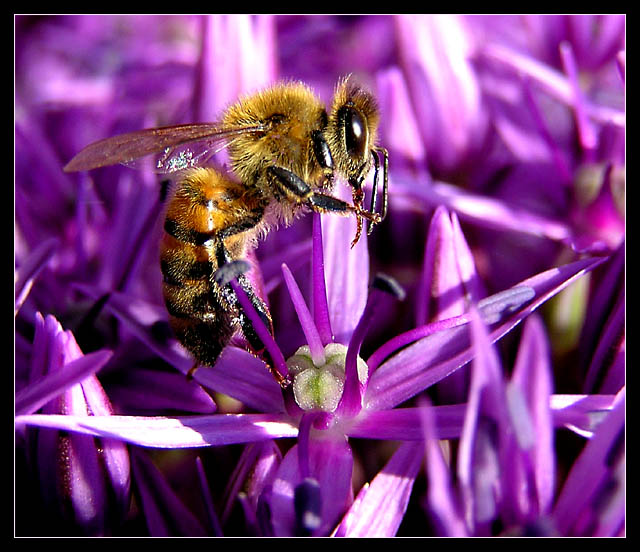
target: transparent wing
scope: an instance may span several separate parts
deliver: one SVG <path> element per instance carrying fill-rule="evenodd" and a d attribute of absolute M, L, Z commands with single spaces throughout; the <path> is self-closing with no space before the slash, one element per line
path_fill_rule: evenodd
<path fill-rule="evenodd" d="M 255 125 L 239 127 L 226 127 L 218 123 L 196 123 L 141 130 L 111 137 L 90 144 L 77 154 L 64 168 L 65 172 L 83 171 L 121 163 L 130 165 L 136 160 L 151 154 L 161 154 L 156 168 L 161 172 L 170 173 L 202 163 L 214 153 L 217 145 L 234 137 L 249 132 L 259 132 L 263 130 L 262 125 Z"/>

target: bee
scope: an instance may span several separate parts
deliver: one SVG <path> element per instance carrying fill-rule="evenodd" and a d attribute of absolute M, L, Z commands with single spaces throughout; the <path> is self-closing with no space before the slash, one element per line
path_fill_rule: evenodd
<path fill-rule="evenodd" d="M 145 156 L 158 153 L 157 172 L 176 173 L 175 191 L 167 207 L 160 258 L 163 281 L 163 293 L 171 327 L 179 341 L 195 357 L 190 376 L 199 365 L 213 366 L 221 352 L 238 329 L 242 331 L 251 349 L 257 354 L 264 349 L 247 315 L 242 310 L 230 285 L 221 282 L 220 271 L 242 258 L 277 223 L 289 224 L 298 213 L 306 210 L 356 216 L 357 226 L 352 248 L 360 238 L 364 219 L 368 222 L 368 232 L 387 215 L 388 153 L 377 144 L 379 112 L 373 95 L 345 78 L 338 83 L 331 106 L 328 110 L 310 88 L 299 82 L 280 83 L 239 100 L 223 113 L 219 122 L 189 124 L 142 130 L 112 137 L 88 145 L 64 167 L 65 172 L 84 171 L 119 163 L 130 164 Z M 272 321 L 267 307 L 243 273 L 236 278 L 266 326 L 273 333 Z M 344 179 L 352 190 L 352 204 L 330 195 L 336 176 Z M 226 147 L 230 167 L 228 171 L 206 166 L 209 157 Z M 363 183 L 373 167 L 374 172 L 370 208 L 365 210 Z M 381 207 L 377 209 L 378 185 L 382 179 Z"/>

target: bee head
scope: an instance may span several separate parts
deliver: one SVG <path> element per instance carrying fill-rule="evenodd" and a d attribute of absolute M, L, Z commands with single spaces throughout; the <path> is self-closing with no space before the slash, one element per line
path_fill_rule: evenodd
<path fill-rule="evenodd" d="M 325 133 L 325 138 L 333 155 L 336 171 L 346 178 L 354 190 L 359 190 L 372 165 L 372 151 L 375 146 L 379 117 L 379 113 L 374 97 L 368 92 L 345 79 L 338 84 Z"/>

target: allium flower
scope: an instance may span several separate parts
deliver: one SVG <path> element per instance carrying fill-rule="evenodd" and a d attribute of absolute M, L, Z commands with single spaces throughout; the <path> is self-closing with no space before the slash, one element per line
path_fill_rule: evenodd
<path fill-rule="evenodd" d="M 80 16 L 16 18 L 15 184 L 16 534 L 340 536 L 624 535 L 625 465 L 624 16 L 239 16 Z M 348 74 L 377 93 L 381 111 L 380 142 L 390 153 L 390 209 L 388 219 L 351 249 L 355 220 L 316 213 L 270 234 L 250 257 L 257 289 L 269 304 L 276 334 L 271 337 L 248 305 L 246 311 L 263 335 L 274 369 L 289 377 L 290 386 L 281 389 L 264 363 L 235 339 L 213 367 L 202 367 L 188 381 L 192 361 L 169 332 L 157 260 L 164 197 L 156 175 L 142 162 L 137 170 L 115 166 L 69 177 L 60 169 L 85 144 L 120 132 L 189 121 L 211 121 L 240 94 L 280 79 L 303 79 L 328 101 L 337 78 Z M 348 188 L 338 181 L 335 193 L 349 200 Z M 213 161 L 224 164 L 224 150 Z"/>

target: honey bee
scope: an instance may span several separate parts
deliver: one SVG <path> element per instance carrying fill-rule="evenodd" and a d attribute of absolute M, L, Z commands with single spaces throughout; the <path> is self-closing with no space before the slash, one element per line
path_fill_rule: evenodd
<path fill-rule="evenodd" d="M 298 213 L 305 210 L 356 216 L 357 226 L 352 246 L 360 239 L 364 219 L 368 222 L 368 232 L 387 215 L 388 153 L 376 143 L 379 112 L 373 95 L 346 79 L 339 82 L 329 111 L 307 86 L 298 82 L 281 83 L 241 99 L 224 112 L 219 122 L 189 124 L 142 130 L 108 138 L 88 145 L 65 166 L 65 172 L 83 171 L 119 163 L 130 164 L 147 155 L 160 154 L 155 167 L 160 173 L 177 173 L 175 191 L 167 207 L 160 257 L 163 277 L 163 293 L 171 327 L 179 341 L 194 357 L 195 363 L 190 374 L 200 365 L 213 366 L 221 352 L 238 329 L 242 331 L 251 349 L 257 354 L 264 348 L 229 284 L 221 282 L 220 271 L 242 258 L 273 225 L 282 222 L 288 225 Z M 255 292 L 245 274 L 238 274 L 236 278 L 263 321 L 273 334 L 272 322 L 267 306 Z M 330 195 L 336 175 L 346 180 L 352 191 L 352 204 Z M 222 148 L 227 148 L 230 171 L 205 166 L 209 158 Z M 374 175 L 369 211 L 365 209 L 363 183 L 373 167 Z M 382 207 L 377 211 L 378 181 L 382 180 Z"/>

